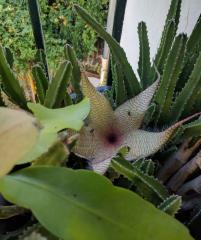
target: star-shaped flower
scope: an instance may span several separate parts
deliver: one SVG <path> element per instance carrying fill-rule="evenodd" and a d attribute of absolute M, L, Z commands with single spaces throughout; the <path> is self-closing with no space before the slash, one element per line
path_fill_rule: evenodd
<path fill-rule="evenodd" d="M 126 156 L 127 161 L 146 157 L 155 153 L 169 140 L 175 129 L 188 119 L 186 119 L 175 124 L 164 131 L 160 132 L 151 132 L 139 129 L 143 121 L 143 119 L 159 83 L 159 80 L 155 81 L 152 85 L 135 97 L 125 102 L 114 110 L 112 108 L 109 102 L 105 97 L 105 96 L 96 91 L 94 87 L 87 78 L 83 78 L 82 83 L 82 93 L 90 99 L 91 110 L 86 123 L 81 130 L 77 142 L 72 150 L 75 154 L 88 160 L 93 170 L 102 174 L 106 171 L 112 159 L 122 147 L 126 146 L 130 148 L 129 152 Z"/>

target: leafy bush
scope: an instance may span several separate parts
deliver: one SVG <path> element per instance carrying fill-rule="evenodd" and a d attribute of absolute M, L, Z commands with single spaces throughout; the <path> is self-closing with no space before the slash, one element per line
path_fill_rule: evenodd
<path fill-rule="evenodd" d="M 40 0 L 41 14 L 47 49 L 47 56 L 49 60 L 50 69 L 55 70 L 55 63 L 58 63 L 62 59 L 63 53 L 63 48 L 66 43 L 72 44 L 79 59 L 82 59 L 96 51 L 97 34 L 90 28 L 85 25 L 76 14 L 72 7 L 74 3 L 79 4 L 84 7 L 104 26 L 106 22 L 108 4 L 108 0 L 89 1 L 77 0 L 61 0 L 49 1 L 49 6 L 46 0 Z M 27 1 L 22 0 L 18 1 L 4 0 L 0 2 L 0 43 L 6 47 L 10 48 L 16 57 L 15 66 L 24 72 L 32 66 L 35 53 L 35 47 L 29 16 L 27 5 Z"/>

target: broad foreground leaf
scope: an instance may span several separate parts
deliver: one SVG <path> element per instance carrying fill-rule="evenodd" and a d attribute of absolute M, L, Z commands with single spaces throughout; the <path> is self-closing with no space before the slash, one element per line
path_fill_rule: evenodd
<path fill-rule="evenodd" d="M 39 134 L 39 130 L 36 124 L 36 120 L 25 112 L 17 110 L 13 110 L 6 108 L 1 107 L 0 110 L 0 176 L 4 175 L 10 171 L 16 163 L 18 161 L 26 154 L 30 151 L 36 142 Z"/>
<path fill-rule="evenodd" d="M 64 168 L 50 167 L 31 167 L 0 179 L 0 190 L 6 199 L 20 206 L 31 209 L 41 224 L 54 234 L 64 240 L 72 239 L 81 240 L 87 240 L 91 239 L 102 240 L 109 240 L 113 239 L 120 240 L 143 240 L 147 239 L 162 240 L 188 240 L 192 239 L 185 227 L 174 219 L 160 211 L 134 193 L 127 190 L 115 187 L 104 177 L 89 171 L 81 170 L 76 171 Z"/>

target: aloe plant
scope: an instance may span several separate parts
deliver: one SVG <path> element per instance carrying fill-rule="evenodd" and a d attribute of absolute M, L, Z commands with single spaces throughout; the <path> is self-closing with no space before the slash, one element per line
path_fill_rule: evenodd
<path fill-rule="evenodd" d="M 89 160 L 90 167 L 100 173 L 104 173 L 108 168 L 112 159 L 112 167 L 131 181 L 135 186 L 134 190 L 144 197 L 144 182 L 147 178 L 141 169 L 131 169 L 133 164 L 129 165 L 124 161 L 128 160 L 135 165 L 135 160 L 151 157 L 153 162 L 158 161 L 159 165 L 154 177 L 159 179 L 172 193 L 180 195 L 179 197 L 173 195 L 164 200 L 157 206 L 162 210 L 176 213 L 181 206 L 181 212 L 187 208 L 193 212 L 198 207 L 192 203 L 200 198 L 201 191 L 196 186 L 201 182 L 198 177 L 200 156 L 198 152 L 201 143 L 200 120 L 188 116 L 200 117 L 200 97 L 201 77 L 200 70 L 201 66 L 200 57 L 201 35 L 200 28 L 201 24 L 200 17 L 192 33 L 188 38 L 185 34 L 176 35 L 180 15 L 181 1 L 171 1 L 171 3 L 162 35 L 160 45 L 153 61 L 151 61 L 146 22 L 139 23 L 138 30 L 140 46 L 140 53 L 138 70 L 139 76 L 139 83 L 144 90 L 139 93 L 137 88 L 135 94 L 129 94 L 130 88 L 126 81 L 126 75 L 121 68 L 129 63 L 125 60 L 123 64 L 119 58 L 126 58 L 120 46 L 116 47 L 117 43 L 88 15 L 86 11 L 78 6 L 74 6 L 83 20 L 88 24 L 107 42 L 111 49 L 111 60 L 113 80 L 111 93 L 106 94 L 110 103 L 96 92 L 87 80 L 82 81 L 83 94 L 91 99 L 92 108 L 86 125 L 82 128 L 77 143 L 73 149 L 74 153 Z M 116 155 L 123 146 L 128 146 L 130 150 L 121 160 L 124 167 L 117 164 Z M 149 181 L 150 193 L 159 192 L 160 187 Z M 149 201 L 157 201 L 157 195 L 154 199 L 149 196 Z M 191 189 L 194 193 L 191 197 L 187 196 Z M 180 205 L 182 196 L 184 205 Z M 140 174 L 145 177 L 139 179 Z M 115 52 L 113 42 L 115 45 Z"/>

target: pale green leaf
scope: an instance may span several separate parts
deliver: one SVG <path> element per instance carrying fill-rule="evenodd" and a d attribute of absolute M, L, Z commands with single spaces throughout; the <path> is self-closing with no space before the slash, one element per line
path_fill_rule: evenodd
<path fill-rule="evenodd" d="M 31 151 L 26 154 L 19 162 L 18 160 L 18 164 L 21 164 L 33 161 L 40 157 L 43 154 L 48 152 L 51 146 L 59 140 L 56 132 L 46 132 L 45 129 L 42 129 L 41 131 L 37 142 L 34 146 Z"/>
<path fill-rule="evenodd" d="M 113 239 L 120 240 L 148 240 L 152 239 L 157 240 L 188 240 L 193 239 L 189 234 L 187 229 L 183 225 L 173 218 L 160 211 L 151 204 L 147 202 L 134 193 L 121 188 L 115 187 L 104 177 L 96 174 L 90 171 L 80 170 L 76 171 L 64 168 L 50 167 L 31 167 L 0 179 L 0 190 L 6 199 L 19 205 L 32 210 L 33 213 L 42 225 L 54 234 L 64 240 L 74 239 L 79 240 L 86 240 L 90 239 L 103 240 L 109 240 Z"/>
<path fill-rule="evenodd" d="M 25 112 L 18 110 L 13 110 L 6 108 L 1 107 L 0 110 L 0 177 L 8 173 L 18 161 L 22 158 L 32 149 L 36 142 L 38 138 L 39 133 L 39 129 L 36 124 L 36 120 L 30 115 Z"/>
<path fill-rule="evenodd" d="M 77 104 L 58 109 L 49 109 L 39 104 L 29 103 L 28 106 L 31 109 L 35 116 L 39 120 L 42 125 L 43 129 L 42 129 L 38 140 L 32 151 L 27 154 L 23 159 L 18 162 L 20 164 L 32 161 L 40 157 L 42 154 L 47 153 L 51 146 L 59 140 L 57 133 L 58 132 L 64 129 L 69 128 L 76 130 L 80 130 L 83 124 L 83 121 L 87 116 L 89 112 L 90 108 L 89 100 L 86 98 Z"/>
<path fill-rule="evenodd" d="M 49 109 L 39 104 L 29 103 L 28 106 L 34 114 L 35 117 L 39 119 L 46 132 L 54 133 L 67 128 L 69 128 L 79 131 L 83 124 L 83 121 L 87 116 L 90 110 L 90 106 L 89 99 L 85 98 L 84 100 L 77 104 L 57 109 Z"/>

